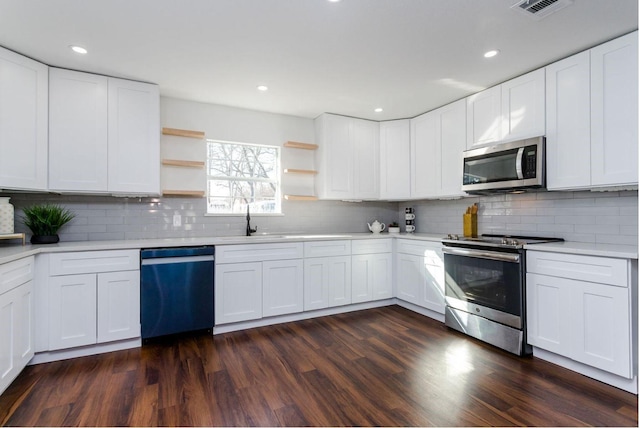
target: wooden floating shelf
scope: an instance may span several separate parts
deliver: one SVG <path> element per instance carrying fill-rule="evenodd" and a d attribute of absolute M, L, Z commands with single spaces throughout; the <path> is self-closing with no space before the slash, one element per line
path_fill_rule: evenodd
<path fill-rule="evenodd" d="M 318 200 L 318 196 L 300 195 L 284 195 L 284 199 L 294 201 L 314 201 Z"/>
<path fill-rule="evenodd" d="M 178 136 L 191 138 L 204 139 L 205 137 L 205 133 L 200 131 L 184 130 L 180 129 L 168 128 L 162 128 L 162 134 L 165 135 Z"/>
<path fill-rule="evenodd" d="M 167 159 L 163 159 L 162 162 L 163 165 L 172 166 L 182 167 L 195 168 L 205 168 L 205 161 L 193 161 L 183 160 Z"/>
<path fill-rule="evenodd" d="M 284 147 L 301 149 L 310 150 L 314 150 L 318 149 L 318 145 L 316 144 L 303 143 L 299 142 L 289 141 L 285 143 L 284 142 Z"/>
<path fill-rule="evenodd" d="M 163 190 L 162 193 L 163 196 L 175 196 L 196 197 L 202 197 L 206 196 L 204 191 L 199 191 L 179 190 Z"/>
<path fill-rule="evenodd" d="M 288 169 L 284 169 L 284 173 L 287 174 L 306 174 L 313 175 L 317 174 L 317 171 L 316 170 L 296 169 L 286 168 Z"/>

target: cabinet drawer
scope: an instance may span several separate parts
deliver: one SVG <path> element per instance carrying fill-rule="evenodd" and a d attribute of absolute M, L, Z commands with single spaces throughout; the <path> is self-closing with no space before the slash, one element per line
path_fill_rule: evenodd
<path fill-rule="evenodd" d="M 527 272 L 604 284 L 614 285 L 620 287 L 628 287 L 628 270 L 627 272 L 628 261 L 623 259 L 566 254 L 553 253 L 536 251 L 527 251 Z"/>
<path fill-rule="evenodd" d="M 294 259 L 303 257 L 303 243 L 299 242 L 290 242 L 288 243 L 262 244 L 227 245 L 215 246 L 216 256 L 216 264 L 247 262 L 255 262 L 273 260 Z"/>
<path fill-rule="evenodd" d="M 33 279 L 34 273 L 34 257 L 30 256 L 25 258 L 0 265 L 0 295 L 12 289 Z"/>
<path fill-rule="evenodd" d="M 352 243 L 350 240 L 340 240 L 336 241 L 320 241 L 304 242 L 304 257 L 315 257 L 338 256 L 351 255 Z"/>
<path fill-rule="evenodd" d="M 431 258 L 438 258 L 437 256 L 442 250 L 442 244 L 438 242 L 430 242 L 414 240 L 406 240 L 398 239 L 397 242 L 397 253 L 409 254 L 413 255 L 424 256 L 431 256 Z"/>
<path fill-rule="evenodd" d="M 139 258 L 139 250 L 114 250 L 112 251 L 94 251 L 50 254 L 49 259 L 49 267 L 51 276 L 118 271 L 139 270 L 140 263 Z"/>
<path fill-rule="evenodd" d="M 362 254 L 388 253 L 392 252 L 392 239 L 365 239 L 363 240 L 356 240 L 352 241 L 352 254 L 357 255 Z"/>

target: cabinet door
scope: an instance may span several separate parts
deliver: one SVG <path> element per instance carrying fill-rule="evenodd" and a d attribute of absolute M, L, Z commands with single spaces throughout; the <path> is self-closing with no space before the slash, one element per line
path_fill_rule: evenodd
<path fill-rule="evenodd" d="M 0 394 L 7 388 L 32 358 L 34 354 L 33 295 L 33 281 L 30 281 L 0 295 Z"/>
<path fill-rule="evenodd" d="M 351 302 L 356 303 L 367 302 L 373 300 L 373 283 L 372 272 L 373 260 L 370 255 L 354 255 L 352 258 L 352 289 Z"/>
<path fill-rule="evenodd" d="M 345 117 L 325 114 L 316 119 L 316 131 L 319 143 L 319 147 L 317 152 L 319 171 L 317 177 L 317 187 L 319 197 L 325 199 L 348 199 L 352 197 L 354 187 L 353 182 L 353 144 L 350 138 L 350 119 Z"/>
<path fill-rule="evenodd" d="M 635 32 L 599 46 L 591 50 L 591 142 L 592 148 L 591 165 L 593 186 L 638 184 L 638 33 Z"/>
<path fill-rule="evenodd" d="M 571 357 L 572 346 L 571 344 L 572 330 L 576 326 L 572 318 L 576 316 L 572 312 L 572 295 L 569 280 L 550 276 L 528 273 L 526 277 L 527 283 L 526 296 L 527 322 L 527 342 L 532 345 L 564 356 Z"/>
<path fill-rule="evenodd" d="M 304 260 L 304 311 L 320 309 L 328 307 L 329 303 L 329 284 L 330 286 L 328 257 L 320 257 L 316 258 L 308 258 Z"/>
<path fill-rule="evenodd" d="M 479 93 L 472 95 L 466 99 L 467 105 L 467 148 L 470 149 L 474 146 L 483 145 L 495 142 L 500 141 L 502 137 L 501 86 L 495 86 Z"/>
<path fill-rule="evenodd" d="M 129 194 L 160 194 L 160 154 L 159 93 L 158 86 L 118 79 L 109 78 L 108 89 L 108 188 L 110 192 Z"/>
<path fill-rule="evenodd" d="M 55 350 L 87 345 L 96 343 L 96 274 L 91 274 L 59 276 L 49 278 L 49 350 Z"/>
<path fill-rule="evenodd" d="M 372 300 L 381 300 L 393 297 L 392 268 L 393 257 L 392 253 L 371 254 L 370 256 L 373 262 L 369 272 L 371 278 L 372 288 Z"/>
<path fill-rule="evenodd" d="M 534 71 L 506 82 L 501 85 L 502 100 L 501 104 L 502 114 L 502 140 L 508 141 L 541 136 L 545 135 L 545 69 L 541 68 Z"/>
<path fill-rule="evenodd" d="M 329 307 L 333 307 L 345 305 L 352 303 L 352 262 L 350 256 L 336 256 L 327 258 L 328 270 L 328 303 Z"/>
<path fill-rule="evenodd" d="M 0 47 L 0 188 L 10 189 L 47 190 L 48 118 L 48 67 L 42 64 Z"/>
<path fill-rule="evenodd" d="M 379 126 L 377 122 L 359 119 L 351 119 L 351 128 L 350 133 L 353 144 L 354 156 L 353 176 L 354 188 L 353 198 L 358 199 L 379 199 L 379 157 L 380 153 L 379 138 Z"/>
<path fill-rule="evenodd" d="M 437 115 L 432 112 L 429 112 L 411 120 L 411 198 L 427 198 L 437 196 L 440 184 L 439 177 L 440 148 L 437 121 Z"/>
<path fill-rule="evenodd" d="M 304 310 L 304 295 L 303 260 L 298 259 L 296 260 L 269 261 L 263 262 L 263 316 L 273 316 L 301 312 Z"/>
<path fill-rule="evenodd" d="M 61 69 L 51 68 L 49 73 L 49 189 L 61 191 L 107 191 L 107 77 Z"/>
<path fill-rule="evenodd" d="M 420 295 L 420 306 L 424 307 L 439 313 L 444 314 L 445 310 L 445 286 L 444 259 L 441 251 L 433 249 L 425 249 L 425 254 L 422 258 L 424 267 L 423 273 L 424 277 L 422 281 L 422 292 Z"/>
<path fill-rule="evenodd" d="M 411 179 L 411 127 L 410 120 L 397 120 L 380 123 L 380 199 L 392 200 L 397 199 L 405 199 L 410 197 Z"/>
<path fill-rule="evenodd" d="M 140 337 L 140 271 L 124 271 L 117 272 L 102 273 L 98 275 L 97 284 L 97 343 Z"/>
<path fill-rule="evenodd" d="M 463 152 L 466 148 L 466 100 L 461 100 L 437 110 L 439 121 L 440 149 L 441 157 L 437 167 L 440 177 L 439 181 L 440 183 L 439 196 L 448 197 L 466 195 L 461 189 L 463 172 L 463 160 L 462 156 Z"/>
<path fill-rule="evenodd" d="M 424 281 L 424 262 L 422 257 L 414 255 L 398 253 L 396 257 L 397 263 L 397 275 L 396 279 L 397 293 L 397 298 L 416 304 L 421 304 L 420 296 L 422 285 Z"/>
<path fill-rule="evenodd" d="M 573 353 L 573 359 L 600 369 L 629 379 L 633 377 L 632 369 L 631 350 L 632 337 L 631 332 L 631 325 L 630 294 L 628 288 L 585 282 L 567 280 L 577 292 L 572 300 L 575 306 L 574 315 L 576 319 L 578 328 L 572 335 L 574 342 Z"/>
<path fill-rule="evenodd" d="M 258 319 L 262 318 L 262 262 L 239 263 L 216 265 L 215 270 L 215 325 Z"/>
<path fill-rule="evenodd" d="M 546 67 L 546 142 L 547 188 L 551 190 L 579 188 L 588 188 L 591 183 L 591 138 L 590 127 L 585 125 L 590 122 L 590 55 L 588 50 L 550 65 Z"/>

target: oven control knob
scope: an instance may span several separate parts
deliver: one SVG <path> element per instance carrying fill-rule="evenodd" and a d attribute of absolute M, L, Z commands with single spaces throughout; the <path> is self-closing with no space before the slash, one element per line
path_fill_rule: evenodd
<path fill-rule="evenodd" d="M 448 239 L 453 240 L 459 240 L 459 236 L 456 234 L 449 234 L 447 235 Z"/>

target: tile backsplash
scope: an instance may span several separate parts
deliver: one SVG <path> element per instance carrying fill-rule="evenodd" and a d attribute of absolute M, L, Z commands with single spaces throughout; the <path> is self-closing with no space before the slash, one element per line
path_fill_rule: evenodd
<path fill-rule="evenodd" d="M 556 237 L 576 242 L 638 244 L 638 191 L 604 192 L 541 192 L 472 197 L 455 200 L 431 201 L 414 201 L 399 204 L 399 218 L 404 218 L 404 207 L 414 207 L 416 215 L 416 231 L 428 233 L 453 233 L 462 234 L 462 216 L 467 207 L 477 202 L 479 206 L 478 219 L 478 233 L 500 233 Z"/>
<path fill-rule="evenodd" d="M 368 232 L 367 222 L 378 220 L 385 223 L 397 220 L 404 232 L 404 207 L 413 207 L 416 215 L 415 225 L 418 232 L 440 234 L 455 233 L 462 234 L 462 215 L 468 206 L 475 202 L 479 204 L 478 233 L 501 233 L 561 237 L 567 240 L 582 242 L 638 244 L 638 191 L 604 192 L 587 192 L 541 192 L 520 194 L 471 197 L 461 199 L 397 202 L 368 202 L 356 203 L 332 201 L 283 201 L 284 216 L 252 216 L 251 224 L 258 227 L 258 233 L 325 233 Z M 49 202 L 61 204 L 74 212 L 77 217 L 60 231 L 61 241 L 110 240 L 241 235 L 245 233 L 246 219 L 242 216 L 205 216 L 205 198 L 119 198 L 107 196 L 78 196 L 45 194 L 7 193 L 16 209 L 16 232 L 29 232 L 21 222 L 21 208 L 34 203 Z M 173 226 L 173 214 L 181 214 L 182 226 Z"/>
<path fill-rule="evenodd" d="M 10 196 L 15 209 L 15 231 L 30 233 L 21 222 L 22 208 L 35 203 L 47 202 L 59 204 L 66 207 L 76 214 L 74 220 L 59 231 L 61 241 L 123 240 L 135 239 L 241 235 L 245 234 L 246 220 L 244 216 L 205 216 L 206 198 L 119 198 L 107 196 L 79 196 L 44 194 L 8 193 L 1 196 Z M 284 215 L 270 216 L 251 214 L 251 225 L 258 228 L 258 233 L 325 233 L 368 232 L 367 223 L 377 219 L 382 222 L 393 221 L 397 215 L 397 203 L 380 202 L 360 203 L 325 201 L 282 201 Z M 182 226 L 173 226 L 173 214 L 180 214 Z"/>

